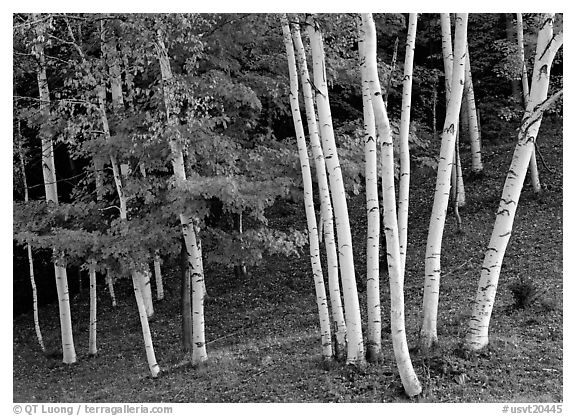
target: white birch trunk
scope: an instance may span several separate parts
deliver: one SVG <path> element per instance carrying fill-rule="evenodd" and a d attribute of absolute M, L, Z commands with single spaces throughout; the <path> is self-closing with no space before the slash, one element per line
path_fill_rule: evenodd
<path fill-rule="evenodd" d="M 141 324 L 145 347 L 145 350 L 150 373 L 153 378 L 157 377 L 160 371 L 160 368 L 156 360 L 148 318 L 141 290 L 141 282 L 138 273 L 132 271 L 132 276 L 134 292 Z"/>
<path fill-rule="evenodd" d="M 106 269 L 106 281 L 110 296 L 112 304 L 113 307 L 117 307 L 117 303 L 115 294 L 114 285 L 114 279 L 113 277 L 110 269 Z"/>
<path fill-rule="evenodd" d="M 131 274 L 141 325 L 148 365 L 153 378 L 157 377 L 160 370 L 155 358 L 152 339 L 149 325 L 147 311 L 143 296 L 143 275 L 135 270 L 131 270 Z M 115 184 L 120 203 L 120 219 L 125 222 L 128 222 L 127 209 L 127 199 L 124 190 L 123 180 L 120 166 L 115 156 L 111 154 L 110 159 Z M 111 135 L 108 122 L 105 103 L 106 97 L 105 88 L 101 85 L 98 91 L 98 96 L 101 120 L 105 137 L 107 141 L 111 141 Z M 115 111 L 121 111 L 123 108 L 123 102 L 121 86 L 117 78 L 111 77 L 111 81 L 113 104 Z M 104 58 L 106 58 L 109 49 L 105 35 L 105 26 L 103 20 L 101 23 L 101 45 Z"/>
<path fill-rule="evenodd" d="M 488 344 L 488 329 L 495 299 L 498 282 L 503 259 L 512 231 L 513 223 L 520 195 L 541 122 L 543 113 L 562 93 L 562 90 L 546 100 L 548 94 L 550 71 L 553 59 L 563 42 L 563 33 L 553 35 L 553 14 L 544 14 L 538 35 L 531 89 L 527 108 L 522 121 L 515 150 L 503 189 L 492 235 L 484 258 L 476 296 L 473 306 L 465 343 L 466 347 L 473 350 L 479 350 Z"/>
<path fill-rule="evenodd" d="M 423 309 L 424 315 L 421 333 L 421 348 L 426 351 L 437 342 L 437 318 L 440 283 L 440 260 L 443 234 L 450 191 L 450 185 L 456 137 L 465 76 L 465 65 L 467 26 L 468 14 L 456 14 L 454 65 L 451 86 L 451 93 L 442 135 L 442 139 L 434 199 L 428 234 L 425 262 L 425 275 Z"/>
<path fill-rule="evenodd" d="M 374 111 L 371 96 L 370 86 L 365 47 L 365 40 L 363 36 L 359 36 L 358 43 L 362 87 L 364 135 L 365 179 L 367 219 L 366 277 L 367 315 L 367 361 L 376 362 L 381 358 L 381 336 L 382 324 L 381 319 L 380 292 L 379 248 L 380 240 L 380 217 L 378 191 L 376 129 Z"/>
<path fill-rule="evenodd" d="M 191 273 L 192 299 L 192 328 L 193 332 L 192 365 L 199 365 L 207 360 L 204 324 L 204 301 L 206 293 L 202 260 L 202 253 L 197 239 L 195 226 L 190 218 L 184 213 L 180 213 L 180 217 L 188 260 L 188 267 Z M 176 123 L 172 116 L 173 96 L 171 83 L 173 78 L 167 50 L 163 40 L 163 33 L 158 29 L 156 44 L 163 85 L 164 99 L 168 125 Z M 172 159 L 172 163 L 175 179 L 182 182 L 186 181 L 184 158 L 181 146 L 174 137 L 170 137 L 170 144 Z"/>
<path fill-rule="evenodd" d="M 138 272 L 139 276 L 139 280 L 142 286 L 142 292 L 143 298 L 147 313 L 148 318 L 152 318 L 154 314 L 154 310 L 152 292 L 150 275 L 151 275 L 150 271 L 151 270 L 147 269 L 142 272 Z"/>
<path fill-rule="evenodd" d="M 91 261 L 89 265 L 89 279 L 90 291 L 89 289 L 90 297 L 89 336 L 89 340 L 88 355 L 97 355 L 97 302 L 96 279 L 96 273 L 95 262 Z"/>
<path fill-rule="evenodd" d="M 410 127 L 413 63 L 417 22 L 417 13 L 409 14 L 408 33 L 406 43 L 406 50 L 404 66 L 402 105 L 400 125 L 400 169 L 399 190 L 398 213 L 399 242 L 402 270 L 405 270 L 407 243 L 409 196 L 410 173 L 409 132 Z"/>
<path fill-rule="evenodd" d="M 314 18 L 310 16 L 307 27 L 311 44 L 313 63 L 314 84 L 316 88 L 316 97 L 323 149 L 329 177 L 330 189 L 333 202 L 338 241 L 338 249 L 344 299 L 344 306 L 348 341 L 347 348 L 347 363 L 360 365 L 365 362 L 359 302 L 357 290 L 353 258 L 352 241 L 344 184 L 333 131 L 326 76 L 322 35 Z"/>
<path fill-rule="evenodd" d="M 395 358 L 400 375 L 407 396 L 414 396 L 421 393 L 422 389 L 411 362 L 406 338 L 404 308 L 404 294 L 403 287 L 404 279 L 400 255 L 394 179 L 394 164 L 392 135 L 385 105 L 382 96 L 377 66 L 376 30 L 372 14 L 362 14 L 362 26 L 360 32 L 360 37 L 365 37 L 366 72 L 368 76 L 373 108 L 376 122 L 376 131 L 381 147 L 382 191 L 384 204 L 383 211 L 383 218 L 386 237 L 386 243 L 389 279 L 390 279 L 390 311 L 391 333 Z"/>
<path fill-rule="evenodd" d="M 481 155 L 481 148 L 480 133 L 477 115 L 471 69 L 469 51 L 467 46 L 466 60 L 465 65 L 465 80 L 464 91 L 465 107 L 467 115 L 468 135 L 471 148 L 471 167 L 473 172 L 478 173 L 483 172 L 483 167 Z"/>
<path fill-rule="evenodd" d="M 159 301 L 164 299 L 164 294 L 163 281 L 161 267 L 161 258 L 157 249 L 154 254 L 153 260 L 154 272 L 156 287 L 156 296 Z M 147 174 L 145 164 L 140 162 L 139 167 L 140 171 L 143 178 L 147 178 Z M 150 295 L 150 302 L 152 305 L 152 298 Z M 153 307 L 152 312 L 153 314 Z"/>
<path fill-rule="evenodd" d="M 164 291 L 163 278 L 161 268 L 161 260 L 160 256 L 157 251 L 154 256 L 154 271 L 156 287 L 156 296 L 159 301 L 164 299 Z"/>
<path fill-rule="evenodd" d="M 314 160 L 320 198 L 321 226 L 323 233 L 327 259 L 328 281 L 329 295 L 335 336 L 336 340 L 335 347 L 335 353 L 338 358 L 346 352 L 346 327 L 340 289 L 337 250 L 334 232 L 333 213 L 324 156 L 320 141 L 310 77 L 307 64 L 306 54 L 299 27 L 294 24 L 292 35 L 296 52 L 307 118 L 307 125 L 310 138 L 310 144 Z M 322 235 L 318 235 L 320 241 Z"/>
<path fill-rule="evenodd" d="M 440 18 L 442 41 L 442 47 L 444 67 L 445 77 L 445 87 L 446 109 L 448 110 L 451 94 L 453 71 L 454 57 L 451 33 L 450 13 L 441 13 Z M 458 141 L 455 141 L 455 148 L 452 167 L 453 173 L 451 177 L 453 190 L 453 195 L 456 200 L 455 210 L 457 218 L 459 218 L 458 207 L 465 206 L 465 191 L 462 174 L 459 152 L 456 146 L 458 146 Z"/>
<path fill-rule="evenodd" d="M 30 244 L 26 244 L 29 266 L 29 273 L 31 285 L 33 302 L 33 317 L 36 336 L 42 351 L 45 352 L 46 350 L 44 343 L 39 321 L 38 306 L 37 288 L 35 280 L 32 248 Z M 28 204 L 29 198 L 27 179 L 25 169 L 25 165 L 24 152 L 22 148 L 21 140 L 22 140 L 20 132 L 20 122 L 18 122 L 18 140 L 17 144 L 20 164 L 20 170 L 24 191 L 24 202 Z"/>
<path fill-rule="evenodd" d="M 524 108 L 527 108 L 529 100 L 529 89 L 527 69 L 526 65 L 524 49 L 523 22 L 522 13 L 517 13 L 517 38 L 519 54 L 519 58 L 522 65 L 522 84 Z M 533 154 L 531 155 L 530 166 L 531 181 L 534 193 L 539 193 L 541 190 L 541 183 L 540 185 L 535 148 Z"/>
<path fill-rule="evenodd" d="M 284 13 L 280 18 L 281 22 L 288 63 L 290 86 L 290 104 L 296 135 L 304 192 L 304 199 L 309 241 L 309 251 L 319 316 L 322 353 L 323 359 L 331 359 L 333 354 L 332 347 L 329 312 L 320 255 L 317 224 L 313 198 L 313 188 L 304 129 L 301 117 L 298 96 L 299 92 L 298 83 L 298 76 L 294 48 L 290 29 L 287 17 Z"/>
<path fill-rule="evenodd" d="M 69 297 L 66 268 L 61 266 L 54 262 L 55 276 L 58 299 L 62 345 L 63 359 L 63 363 L 70 364 L 76 362 L 76 354 L 74 346 Z M 58 205 L 58 198 L 53 145 L 53 141 L 49 134 L 41 130 L 42 156 L 43 175 L 46 195 L 46 200 Z M 35 27 L 36 36 L 42 40 L 35 44 L 35 53 L 38 65 L 37 71 L 37 75 L 40 103 L 40 111 L 47 116 L 49 112 L 50 98 L 47 77 L 43 42 L 45 37 L 44 30 L 42 24 Z M 35 19 L 40 15 L 34 15 Z"/>

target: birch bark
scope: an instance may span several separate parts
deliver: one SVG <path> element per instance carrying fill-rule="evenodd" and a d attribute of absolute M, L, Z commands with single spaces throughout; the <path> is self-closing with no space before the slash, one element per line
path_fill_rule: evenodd
<path fill-rule="evenodd" d="M 468 14 L 456 14 L 455 44 L 454 49 L 454 64 L 448 108 L 444 124 L 434 199 L 428 234 L 425 261 L 425 274 L 423 308 L 424 315 L 420 338 L 421 348 L 425 351 L 437 342 L 437 318 L 440 283 L 440 260 L 443 234 L 450 191 L 450 184 L 456 137 L 458 128 L 459 116 L 464 84 L 467 28 Z"/>
<path fill-rule="evenodd" d="M 314 84 L 316 88 L 316 97 L 323 149 L 329 177 L 330 191 L 332 196 L 338 240 L 338 247 L 347 333 L 348 338 L 347 351 L 347 363 L 360 365 L 365 362 L 359 302 L 357 290 L 353 258 L 352 240 L 344 184 L 334 136 L 328 93 L 322 35 L 318 24 L 315 18 L 309 16 L 307 20 L 307 28 L 312 50 Z"/>
<path fill-rule="evenodd" d="M 524 48 L 523 21 L 522 13 L 517 13 L 517 40 L 519 53 L 519 57 L 522 67 L 522 95 L 525 110 L 527 108 L 530 94 Z M 535 148 L 530 160 L 530 165 L 531 182 L 535 193 L 539 193 L 541 190 Z"/>
<path fill-rule="evenodd" d="M 70 364 L 76 362 L 76 354 L 74 345 L 73 336 L 67 275 L 66 268 L 59 264 L 56 260 L 54 264 L 56 284 L 58 299 L 61 335 L 63 358 L 63 363 Z M 43 21 L 35 26 L 36 41 L 34 45 L 34 53 L 37 59 L 37 78 L 39 91 L 40 105 L 40 110 L 46 118 L 49 113 L 50 99 L 44 49 L 44 42 L 46 35 Z M 42 128 L 40 134 L 42 149 L 42 158 L 43 176 L 45 188 L 46 200 L 58 205 L 58 198 L 53 143 L 51 135 Z M 35 14 L 33 20 L 40 20 L 39 15 Z"/>
<path fill-rule="evenodd" d="M 190 273 L 192 296 L 192 327 L 193 333 L 192 348 L 192 365 L 198 365 L 207 360 L 204 323 L 204 302 L 205 296 L 204 275 L 202 264 L 201 252 L 193 220 L 184 212 L 179 215 L 182 228 Z M 165 45 L 163 32 L 159 29 L 157 33 L 156 42 L 157 53 L 161 71 L 163 92 L 168 126 L 173 128 L 176 124 L 173 107 L 174 93 L 172 87 L 173 77 L 167 50 Z M 170 138 L 170 145 L 172 158 L 173 174 L 177 182 L 184 183 L 186 179 L 184 159 L 182 148 L 174 134 Z"/>
<path fill-rule="evenodd" d="M 29 268 L 29 273 L 32 291 L 33 305 L 33 317 L 36 336 L 41 349 L 44 353 L 46 351 L 39 321 L 37 289 L 35 279 L 32 247 L 30 244 L 26 244 L 26 248 L 28 256 Z M 20 172 L 24 190 L 24 202 L 28 203 L 29 199 L 28 186 L 25 168 L 25 160 L 24 151 L 22 147 L 22 139 L 20 125 L 20 121 L 18 121 L 17 136 L 17 144 L 20 166 Z"/>
<path fill-rule="evenodd" d="M 503 259 L 512 231 L 513 223 L 521 192 L 531 156 L 534 151 L 534 144 L 537 137 L 544 111 L 557 99 L 562 95 L 562 89 L 547 99 L 549 85 L 551 65 L 556 54 L 563 43 L 563 32 L 554 35 L 553 30 L 554 14 L 546 14 L 542 16 L 538 37 L 530 94 L 527 106 L 518 135 L 518 140 L 504 186 L 491 238 L 484 258 L 476 296 L 473 306 L 468 331 L 465 342 L 466 347 L 472 350 L 479 350 L 489 343 L 488 331 Z"/>
<path fill-rule="evenodd" d="M 381 337 L 382 321 L 381 323 L 379 254 L 380 232 L 380 216 L 378 192 L 377 155 L 377 139 L 374 110 L 371 96 L 370 81 L 367 64 L 365 38 L 364 36 L 359 36 L 358 41 L 360 68 L 362 88 L 364 131 L 365 182 L 367 219 L 366 274 L 367 320 L 367 361 L 376 363 L 381 357 Z"/>
<path fill-rule="evenodd" d="M 322 353 L 323 359 L 331 359 L 333 354 L 332 348 L 329 311 L 320 256 L 318 232 L 313 197 L 313 188 L 308 153 L 298 99 L 299 90 L 298 85 L 298 76 L 294 48 L 290 29 L 287 17 L 284 13 L 280 18 L 288 61 L 288 66 L 290 82 L 290 103 L 295 130 L 304 190 L 304 200 L 308 231 L 310 259 L 316 295 L 316 301 L 319 313 Z"/>
<path fill-rule="evenodd" d="M 346 348 L 346 327 L 340 289 L 337 250 L 334 232 L 333 211 L 326 171 L 326 164 L 320 140 L 314 104 L 314 98 L 311 85 L 312 81 L 309 74 L 305 48 L 301 37 L 300 28 L 296 25 L 292 25 L 292 34 L 303 93 L 307 119 L 307 125 L 310 138 L 310 145 L 314 161 L 319 191 L 321 218 L 321 227 L 324 238 L 324 243 L 326 251 L 329 295 L 335 336 L 335 355 L 339 358 L 345 354 Z M 321 242 L 322 233 L 318 237 Z"/>
<path fill-rule="evenodd" d="M 390 288 L 390 312 L 391 334 L 395 358 L 405 392 L 409 396 L 418 395 L 422 390 L 420 383 L 411 363 L 406 337 L 404 310 L 404 278 L 400 252 L 394 178 L 394 168 L 393 143 L 390 125 L 382 95 L 378 74 L 377 63 L 376 30 L 372 14 L 362 14 L 362 24 L 359 35 L 365 39 L 366 70 L 370 89 L 376 124 L 377 137 L 381 147 L 382 191 L 383 201 L 383 218 L 386 241 L 387 258 Z"/>

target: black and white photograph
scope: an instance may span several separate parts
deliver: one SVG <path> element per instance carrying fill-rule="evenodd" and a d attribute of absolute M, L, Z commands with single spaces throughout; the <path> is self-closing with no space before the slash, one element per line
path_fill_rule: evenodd
<path fill-rule="evenodd" d="M 502 12 L 478 13 L 387 13 L 384 5 L 359 12 L 226 12 L 62 12 L 12 13 L 12 267 L 12 414 L 194 414 L 197 404 L 371 403 L 401 406 L 402 412 L 427 412 L 431 404 L 492 406 L 482 415 L 521 413 L 565 414 L 564 317 L 563 13 Z M 472 414 L 460 405 L 458 414 Z"/>

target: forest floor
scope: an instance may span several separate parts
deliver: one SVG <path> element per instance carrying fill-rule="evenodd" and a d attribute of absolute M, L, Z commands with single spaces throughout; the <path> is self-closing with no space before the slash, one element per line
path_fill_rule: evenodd
<path fill-rule="evenodd" d="M 13 358 L 13 401 L 18 402 L 521 402 L 561 402 L 563 398 L 563 230 L 562 121 L 544 122 L 538 138 L 539 150 L 551 171 L 539 161 L 541 180 L 545 188 L 541 196 L 533 195 L 528 180 L 525 185 L 502 270 L 491 326 L 489 347 L 472 354 L 461 348 L 479 277 L 482 260 L 493 226 L 496 208 L 515 144 L 513 131 L 498 144 L 484 144 L 485 177 L 466 180 L 467 204 L 461 211 L 464 232 L 459 233 L 450 210 L 443 239 L 441 288 L 438 326 L 439 346 L 426 357 L 412 349 L 413 366 L 423 385 L 423 394 L 411 400 L 404 395 L 394 360 L 389 331 L 388 279 L 382 276 L 383 362 L 358 369 L 339 362 L 326 363 L 321 360 L 318 320 L 309 261 L 305 253 L 299 258 L 268 257 L 261 267 L 253 268 L 245 278 L 236 278 L 230 269 L 207 269 L 206 282 L 209 295 L 205 308 L 208 363 L 196 369 L 186 362 L 180 346 L 179 270 L 165 270 L 166 301 L 155 303 L 155 317 L 151 324 L 156 356 L 163 371 L 157 380 L 149 377 L 135 303 L 128 280 L 117 282 L 119 305 L 114 310 L 104 286 L 99 286 L 98 356 L 88 357 L 88 292 L 72 300 L 75 339 L 78 362 L 73 365 L 62 365 L 59 350 L 58 310 L 55 304 L 43 306 L 39 313 L 45 341 L 52 353 L 42 354 L 36 342 L 31 312 L 14 317 Z M 411 348 L 417 345 L 421 316 L 425 247 L 435 179 L 430 171 L 416 170 L 411 178 L 410 225 L 405 285 L 407 338 Z M 365 307 L 365 220 L 364 195 L 349 199 L 361 303 Z M 294 206 L 290 214 L 274 218 L 275 226 L 305 228 L 302 207 Z M 517 306 L 510 286 L 519 282 L 526 289 L 535 286 L 524 307 Z M 463 153 L 465 174 L 470 159 Z"/>

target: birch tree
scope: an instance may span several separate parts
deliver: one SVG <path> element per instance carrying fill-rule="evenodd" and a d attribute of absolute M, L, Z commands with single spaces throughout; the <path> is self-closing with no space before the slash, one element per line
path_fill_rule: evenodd
<path fill-rule="evenodd" d="M 380 295 L 379 245 L 380 241 L 380 216 L 378 192 L 377 149 L 376 141 L 377 137 L 374 112 L 371 95 L 365 40 L 365 36 L 359 36 L 358 43 L 362 88 L 364 132 L 365 182 L 367 221 L 366 274 L 367 320 L 367 358 L 369 362 L 377 362 L 381 357 L 381 333 L 382 327 L 381 318 Z"/>
<path fill-rule="evenodd" d="M 440 13 L 440 19 L 442 38 L 442 48 L 445 78 L 445 86 L 446 108 L 448 108 L 451 97 L 452 81 L 454 58 L 451 30 L 450 14 L 446 13 Z M 459 207 L 465 206 L 465 190 L 463 180 L 459 148 L 459 131 L 456 135 L 454 157 L 454 163 L 452 167 L 452 195 L 454 202 L 454 208 L 458 223 L 460 225 Z"/>
<path fill-rule="evenodd" d="M 418 17 L 416 13 L 411 13 L 409 17 L 404 66 L 401 118 L 400 123 L 400 171 L 398 205 L 398 214 L 399 242 L 402 270 L 405 270 L 407 246 L 408 216 L 409 199 L 410 171 L 409 134 L 411 110 L 413 61 Z"/>
<path fill-rule="evenodd" d="M 382 188 L 383 204 L 383 218 L 386 240 L 387 259 L 390 287 L 390 311 L 391 333 L 396 362 L 405 391 L 408 396 L 418 395 L 422 389 L 416 374 L 412 366 L 407 344 L 405 328 L 403 283 L 404 279 L 399 242 L 394 179 L 394 168 L 393 145 L 391 129 L 383 99 L 378 74 L 376 52 L 376 30 L 372 14 L 363 14 L 360 32 L 360 38 L 364 38 L 364 47 L 366 64 L 365 68 L 371 95 L 376 125 L 376 135 L 381 147 Z"/>
<path fill-rule="evenodd" d="M 108 67 L 112 104 L 114 112 L 118 115 L 123 114 L 125 106 L 122 89 L 121 68 L 115 38 L 111 36 L 106 37 L 106 29 L 103 21 L 102 24 L 102 54 Z M 154 313 L 150 281 L 150 274 L 148 270 L 133 270 L 136 275 L 136 280 L 140 286 L 140 292 L 143 296 L 143 300 L 148 318 L 152 317 Z M 119 196 L 122 192 L 121 203 L 121 210 L 126 210 L 126 197 L 124 189 L 120 192 L 120 188 L 124 188 L 124 184 L 129 174 L 129 168 L 127 163 L 122 163 L 115 161 L 118 165 L 115 173 L 115 182 Z M 120 178 L 116 178 L 119 171 Z M 127 219 L 127 213 L 124 219 Z M 113 166 L 114 171 L 114 161 Z"/>
<path fill-rule="evenodd" d="M 544 112 L 552 103 L 562 95 L 562 89 L 548 98 L 548 93 L 551 67 L 554 57 L 563 43 L 563 32 L 553 33 L 554 14 L 542 14 L 538 35 L 536 51 L 529 98 L 518 135 L 518 140 L 506 178 L 501 197 L 491 238 L 487 248 L 482 266 L 477 292 L 473 307 L 465 342 L 466 347 L 472 350 L 479 350 L 489 343 L 488 333 L 490 320 L 495 299 L 500 272 L 506 248 L 512 233 L 513 223 L 521 192 Z"/>
<path fill-rule="evenodd" d="M 97 355 L 97 301 L 96 278 L 96 265 L 95 261 L 90 261 L 88 266 L 89 278 L 89 287 L 90 297 L 89 295 L 90 302 L 89 306 L 90 310 L 89 315 L 89 342 L 88 355 Z"/>
<path fill-rule="evenodd" d="M 144 299 L 143 289 L 144 289 L 142 272 L 132 267 L 131 272 L 132 282 L 140 320 L 149 370 L 153 378 L 159 374 L 160 368 L 156 360 L 148 318 L 148 312 Z M 110 160 L 116 189 L 120 204 L 120 218 L 124 225 L 128 223 L 127 202 L 127 196 L 125 190 L 124 179 L 121 171 L 121 167 L 115 154 L 110 152 Z M 98 99 L 101 121 L 106 140 L 109 144 L 112 139 L 106 111 L 106 94 L 104 86 L 102 84 L 98 89 Z M 118 112 L 122 110 L 123 104 L 121 100 L 122 94 L 120 79 L 116 76 L 113 70 L 110 77 L 113 102 L 115 108 Z M 105 61 L 108 57 L 108 53 L 110 50 L 108 46 L 104 22 L 102 20 L 101 25 L 101 41 L 102 55 Z M 141 268 L 144 262 L 141 262 Z"/>
<path fill-rule="evenodd" d="M 307 17 L 307 29 L 311 45 L 313 64 L 313 73 L 321 135 L 326 164 L 329 175 L 330 192 L 332 197 L 337 233 L 339 258 L 341 275 L 347 333 L 347 364 L 361 364 L 365 361 L 362 333 L 360 310 L 353 259 L 352 240 L 345 191 L 334 135 L 328 93 L 322 35 L 317 20 L 312 16 Z"/>
<path fill-rule="evenodd" d="M 37 288 L 35 278 L 33 256 L 32 246 L 28 243 L 26 247 L 28 258 L 29 270 L 29 274 L 32 292 L 33 306 L 33 317 L 36 336 L 41 349 L 44 353 L 46 351 L 39 321 Z M 22 138 L 20 124 L 20 119 L 17 122 L 17 148 L 19 160 L 19 165 L 24 194 L 24 202 L 29 203 L 29 196 L 27 179 L 25 167 L 25 159 L 24 150 L 22 144 Z"/>
<path fill-rule="evenodd" d="M 207 360 L 204 324 L 204 301 L 205 297 L 204 276 L 201 253 L 193 219 L 185 212 L 180 212 L 179 217 L 182 229 L 191 282 L 192 300 L 192 365 L 198 365 Z M 167 125 L 171 132 L 170 139 L 170 145 L 174 178 L 177 185 L 186 181 L 186 175 L 182 145 L 178 139 L 176 125 L 175 109 L 173 85 L 174 80 L 162 29 L 158 28 L 156 34 L 155 45 L 161 72 L 163 93 L 167 121 Z"/>
<path fill-rule="evenodd" d="M 290 84 L 290 104 L 296 135 L 298 151 L 304 191 L 304 200 L 308 231 L 310 259 L 316 295 L 316 301 L 319 313 L 322 353 L 323 359 L 331 359 L 333 354 L 332 349 L 329 312 L 320 255 L 317 224 L 313 198 L 313 190 L 308 153 L 300 110 L 298 96 L 299 92 L 297 67 L 292 37 L 287 17 L 284 13 L 280 18 L 283 32 L 283 37 L 287 55 Z"/>
<path fill-rule="evenodd" d="M 471 148 L 471 168 L 473 173 L 479 173 L 483 171 L 482 157 L 481 150 L 480 131 L 478 122 L 477 111 L 475 100 L 470 61 L 470 56 L 467 44 L 466 49 L 465 76 L 464 95 L 464 100 L 467 117 L 468 135 Z"/>
<path fill-rule="evenodd" d="M 311 149 L 314 161 L 320 200 L 320 223 L 322 231 L 319 235 L 319 241 L 323 237 L 326 252 L 329 295 L 335 338 L 335 354 L 338 358 L 346 352 L 346 327 L 340 289 L 337 250 L 334 232 L 333 211 L 326 171 L 326 164 L 320 140 L 314 104 L 314 96 L 312 92 L 312 81 L 309 74 L 305 50 L 300 31 L 299 25 L 292 25 L 292 34 L 300 77 L 305 108 Z"/>
<path fill-rule="evenodd" d="M 517 13 L 517 20 L 516 24 L 517 32 L 517 39 L 519 55 L 519 60 L 522 67 L 521 73 L 522 87 L 522 95 L 524 107 L 526 109 L 528 105 L 529 96 L 530 92 L 528 82 L 527 66 L 525 60 L 523 26 L 523 20 L 522 13 Z M 534 193 L 538 193 L 541 191 L 541 187 L 538 171 L 535 148 L 533 154 L 531 155 L 530 164 L 531 181 Z"/>
<path fill-rule="evenodd" d="M 425 275 L 423 305 L 423 323 L 420 334 L 420 340 L 421 348 L 425 351 L 437 342 L 437 317 L 441 271 L 440 264 L 442 240 L 450 190 L 450 182 L 452 169 L 454 161 L 454 151 L 464 84 L 467 28 L 468 14 L 456 14 L 456 20 L 453 69 L 449 103 L 444 124 L 433 206 L 429 226 L 425 259 Z"/>
<path fill-rule="evenodd" d="M 62 346 L 63 362 L 69 364 L 76 362 L 76 354 L 74 346 L 70 307 L 70 303 L 66 268 L 55 260 L 54 266 L 59 309 Z M 49 116 L 50 98 L 44 50 L 44 44 L 46 37 L 46 19 L 42 19 L 40 15 L 35 14 L 32 19 L 36 20 L 34 27 L 36 36 L 33 48 L 33 52 L 37 61 L 37 78 L 40 102 L 40 111 L 45 119 Z M 41 127 L 40 134 L 42 149 L 42 164 L 46 201 L 58 205 L 58 196 L 54 156 L 53 140 L 50 133 Z"/>

